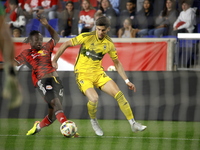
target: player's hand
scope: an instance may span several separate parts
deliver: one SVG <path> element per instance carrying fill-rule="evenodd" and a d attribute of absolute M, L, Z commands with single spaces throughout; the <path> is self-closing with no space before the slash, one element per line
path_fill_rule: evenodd
<path fill-rule="evenodd" d="M 37 19 L 41 22 L 41 24 L 45 26 L 46 25 L 48 25 L 48 22 L 46 18 L 42 15 L 37 15 Z"/>
<path fill-rule="evenodd" d="M 134 91 L 135 92 L 136 92 L 136 88 L 134 84 L 130 82 L 128 82 L 127 85 L 129 88 L 129 89 Z"/>
<path fill-rule="evenodd" d="M 57 69 L 58 69 L 58 65 L 57 62 L 53 61 L 52 62 L 52 66 Z"/>
<path fill-rule="evenodd" d="M 11 75 L 7 74 L 3 91 L 3 98 L 8 99 L 9 101 L 9 108 L 15 108 L 21 105 L 22 101 L 22 96 L 21 89 L 20 87 L 17 79 L 16 76 Z"/>

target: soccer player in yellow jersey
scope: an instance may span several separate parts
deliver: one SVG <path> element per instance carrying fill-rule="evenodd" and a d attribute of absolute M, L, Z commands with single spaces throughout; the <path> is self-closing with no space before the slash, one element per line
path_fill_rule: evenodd
<path fill-rule="evenodd" d="M 79 35 L 67 41 L 61 45 L 57 52 L 52 61 L 52 65 L 56 68 L 58 68 L 57 63 L 58 59 L 67 48 L 73 46 L 77 45 L 81 45 L 80 51 L 75 66 L 76 81 L 80 89 L 88 99 L 87 108 L 88 106 L 88 112 L 91 119 L 90 121 L 95 132 L 98 136 L 102 136 L 103 132 L 101 128 L 98 123 L 96 116 L 98 100 L 98 95 L 94 88 L 95 86 L 113 97 L 118 103 L 121 110 L 129 122 L 131 126 L 132 132 L 142 131 L 146 129 L 146 126 L 140 124 L 135 121 L 132 111 L 129 104 L 124 95 L 117 85 L 110 77 L 106 75 L 101 64 L 103 56 L 108 53 L 113 61 L 116 68 L 118 72 L 128 86 L 130 90 L 136 91 L 135 85 L 131 83 L 126 75 L 122 65 L 118 59 L 117 52 L 113 43 L 109 36 L 107 34 L 110 24 L 109 19 L 103 16 L 96 20 L 96 30 L 92 32 L 86 32 Z"/>

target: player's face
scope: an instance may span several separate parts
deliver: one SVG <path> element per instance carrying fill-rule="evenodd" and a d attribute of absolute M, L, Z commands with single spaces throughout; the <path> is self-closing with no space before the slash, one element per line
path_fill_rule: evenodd
<path fill-rule="evenodd" d="M 35 34 L 37 35 L 33 35 L 31 38 L 30 43 L 32 49 L 41 50 L 42 45 L 43 41 L 43 36 L 40 34 Z"/>
<path fill-rule="evenodd" d="M 104 38 L 109 30 L 109 28 L 107 28 L 104 26 L 96 26 L 96 29 L 97 35 L 100 40 Z"/>

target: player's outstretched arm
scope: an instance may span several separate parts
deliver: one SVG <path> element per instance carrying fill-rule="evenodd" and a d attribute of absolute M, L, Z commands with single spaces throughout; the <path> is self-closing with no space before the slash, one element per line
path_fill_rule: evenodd
<path fill-rule="evenodd" d="M 118 59 L 114 59 L 116 60 L 113 60 L 115 67 L 118 72 L 125 82 L 129 88 L 130 90 L 134 90 L 134 92 L 136 92 L 136 88 L 134 84 L 129 81 L 127 76 L 121 63 Z"/>
<path fill-rule="evenodd" d="M 65 42 L 59 47 L 59 48 L 56 53 L 52 61 L 52 66 L 57 69 L 58 67 L 57 62 L 59 58 L 67 48 L 72 46 L 72 44 L 70 40 L 69 40 Z"/>
<path fill-rule="evenodd" d="M 13 108 L 17 107 L 21 104 L 22 100 L 22 96 L 19 84 L 16 76 L 16 72 L 14 66 L 14 45 L 11 37 L 9 28 L 7 24 L 5 23 L 5 19 L 3 15 L 0 14 L 0 51 L 2 51 L 4 62 L 3 66 L 5 73 L 5 78 L 3 92 L 3 98 L 8 99 L 9 101 L 9 108 Z M 0 10 L 1 12 L 1 7 Z"/>
<path fill-rule="evenodd" d="M 41 24 L 45 26 L 45 27 L 49 32 L 51 36 L 54 40 L 55 44 L 58 43 L 59 39 L 60 41 L 60 38 L 58 34 L 49 24 L 46 18 L 41 15 L 37 15 L 38 20 L 42 23 Z"/>

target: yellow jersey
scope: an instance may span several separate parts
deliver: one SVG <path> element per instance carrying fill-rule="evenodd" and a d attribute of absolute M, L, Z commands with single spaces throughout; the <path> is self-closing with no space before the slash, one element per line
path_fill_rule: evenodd
<path fill-rule="evenodd" d="M 107 34 L 101 41 L 98 37 L 96 31 L 92 31 L 94 32 L 86 32 L 79 35 L 71 39 L 72 44 L 73 46 L 80 45 L 81 45 L 79 53 L 76 61 L 75 68 L 75 73 L 83 72 L 88 73 L 96 72 L 99 71 L 103 71 L 102 62 L 103 56 L 108 53 L 111 59 L 114 60 L 118 58 L 116 49 L 110 37 Z"/>

